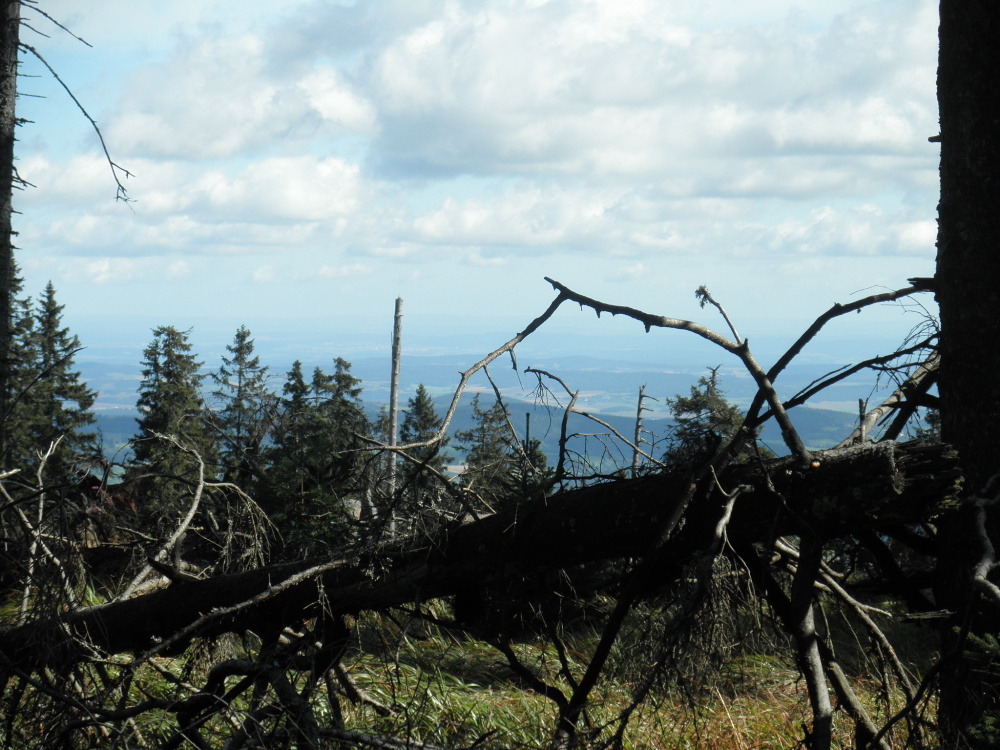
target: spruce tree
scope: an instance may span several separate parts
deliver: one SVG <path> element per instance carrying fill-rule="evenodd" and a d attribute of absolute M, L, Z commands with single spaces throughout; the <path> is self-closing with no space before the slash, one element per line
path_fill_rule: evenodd
<path fill-rule="evenodd" d="M 248 329 L 242 325 L 235 334 L 233 343 L 227 346 L 228 356 L 223 356 L 219 370 L 210 376 L 217 387 L 212 393 L 213 407 L 212 423 L 219 446 L 222 478 L 253 494 L 263 469 L 263 448 L 273 425 L 276 399 L 267 386 L 267 367 L 261 365 L 259 357 L 254 355 L 254 342 Z"/>
<path fill-rule="evenodd" d="M 509 496 L 514 487 L 511 470 L 514 463 L 511 438 L 504 407 L 498 399 L 487 410 L 480 407 L 479 394 L 475 394 L 472 404 L 473 427 L 469 430 L 458 432 L 456 436 L 462 450 L 466 451 L 466 467 L 462 476 L 464 484 L 478 494 L 495 509 L 494 505 Z"/>
<path fill-rule="evenodd" d="M 548 464 L 548 459 L 541 447 L 541 440 L 530 437 L 530 429 L 526 429 L 526 434 L 511 468 L 511 476 L 518 499 L 529 500 L 543 497 L 551 490 L 550 481 L 555 471 Z M 530 425 L 530 412 L 527 416 L 527 424 Z"/>
<path fill-rule="evenodd" d="M 73 368 L 74 355 L 81 348 L 77 335 L 72 335 L 67 327 L 62 327 L 62 313 L 65 307 L 56 302 L 54 287 L 50 280 L 38 302 L 36 310 L 36 333 L 38 344 L 38 367 L 42 376 L 29 391 L 30 400 L 37 403 L 37 412 L 39 416 L 37 439 L 42 450 L 58 438 L 63 438 L 57 451 L 50 460 L 49 468 L 56 472 L 56 476 L 65 477 L 73 454 L 94 453 L 96 434 L 85 429 L 96 422 L 92 410 L 97 394 L 81 381 L 81 373 Z"/>
<path fill-rule="evenodd" d="M 0 448 L 4 468 L 21 468 L 31 465 L 35 460 L 38 448 L 32 435 L 32 425 L 37 421 L 31 414 L 32 406 L 27 398 L 27 393 L 39 377 L 37 340 L 35 334 L 35 317 L 31 299 L 23 295 L 23 281 L 15 262 L 11 281 L 12 311 L 7 339 L 10 343 L 8 377 L 5 383 L 3 425 L 3 444 Z"/>
<path fill-rule="evenodd" d="M 271 450 L 265 502 L 266 509 L 274 515 L 290 544 L 296 547 L 307 546 L 314 542 L 333 544 L 343 541 L 346 533 L 344 500 L 364 490 L 365 468 L 360 449 L 365 445 L 356 435 L 367 433 L 368 426 L 360 400 L 360 381 L 350 374 L 350 363 L 338 357 L 333 374 L 326 374 L 320 367 L 315 368 L 309 381 L 305 380 L 300 361 L 294 363 L 282 391 L 281 408 Z"/>
<path fill-rule="evenodd" d="M 689 397 L 677 396 L 667 401 L 675 422 L 664 459 L 671 469 L 679 471 L 693 471 L 711 459 L 722 444 L 731 440 L 743 422 L 744 415 L 739 408 L 725 399 L 725 392 L 719 387 L 718 367 L 709 369 L 709 377 L 700 377 L 697 385 L 691 387 Z M 734 458 L 738 462 L 746 462 L 753 454 L 753 447 L 747 446 Z M 762 449 L 769 456 L 770 451 Z"/>
<path fill-rule="evenodd" d="M 318 367 L 313 374 L 312 393 L 316 403 L 320 430 L 329 442 L 327 447 L 329 451 L 323 473 L 323 480 L 344 489 L 358 484 L 364 461 L 360 452 L 364 445 L 358 436 L 367 433 L 369 426 L 360 398 L 362 390 L 359 379 L 350 374 L 351 363 L 339 357 L 334 360 L 334 373 L 326 376 Z"/>
<path fill-rule="evenodd" d="M 436 445 L 409 450 L 409 455 L 419 461 L 420 465 L 406 462 L 401 466 L 402 485 L 410 504 L 415 508 L 426 506 L 439 496 L 441 491 L 441 482 L 427 467 L 442 473 L 451 457 L 443 452 L 449 441 L 447 437 Z M 421 383 L 417 388 L 415 395 L 409 399 L 400 431 L 400 443 L 405 444 L 424 442 L 435 436 L 441 428 L 443 423 L 425 386 Z"/>
<path fill-rule="evenodd" d="M 172 476 L 191 475 L 196 465 L 192 458 L 156 436 L 156 433 L 172 436 L 184 446 L 197 452 L 206 463 L 206 471 L 211 474 L 215 458 L 214 447 L 206 424 L 204 404 L 200 392 L 203 376 L 199 371 L 201 364 L 191 352 L 191 345 L 188 340 L 189 331 L 180 331 L 168 325 L 153 329 L 154 338 L 144 351 L 143 369 L 137 404 L 140 415 L 138 422 L 140 434 L 134 448 L 135 460 L 157 473 Z M 162 496 L 163 501 L 171 499 Z"/>
<path fill-rule="evenodd" d="M 263 499 L 267 512 L 281 514 L 295 504 L 303 504 L 307 479 L 307 446 L 306 426 L 309 419 L 309 388 L 304 378 L 301 361 L 296 360 L 287 375 L 282 391 L 272 445 L 268 452 L 268 470 L 265 477 L 267 488 Z"/>
<path fill-rule="evenodd" d="M 80 373 L 73 368 L 74 355 L 80 347 L 79 339 L 61 324 L 64 306 L 57 303 L 54 286 L 49 282 L 33 310 L 27 300 L 15 298 L 12 332 L 11 387 L 17 391 L 11 394 L 8 427 L 9 459 L 22 466 L 34 464 L 40 451 L 46 451 L 57 439 L 62 438 L 46 466 L 47 477 L 54 483 L 69 480 L 74 468 L 74 457 L 96 453 L 96 434 L 86 430 L 95 420 L 92 409 L 97 394 L 81 381 Z M 20 290 L 19 278 L 14 289 Z"/>

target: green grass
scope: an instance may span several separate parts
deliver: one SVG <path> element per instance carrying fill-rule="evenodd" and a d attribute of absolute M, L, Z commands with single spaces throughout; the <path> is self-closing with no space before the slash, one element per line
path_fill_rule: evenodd
<path fill-rule="evenodd" d="M 493 748 L 543 748 L 549 746 L 558 713 L 555 703 L 529 688 L 497 649 L 485 642 L 395 612 L 390 615 L 367 614 L 356 619 L 353 639 L 342 661 L 355 685 L 369 697 L 393 710 L 392 716 L 381 715 L 372 705 L 339 699 L 348 729 L 402 737 L 443 746 Z M 796 747 L 811 719 L 805 685 L 785 656 L 760 653 L 751 648 L 708 670 L 698 661 L 680 663 L 685 679 L 657 685 L 631 714 L 619 745 L 630 750 L 686 749 L 741 750 Z M 639 606 L 616 647 L 579 726 L 585 747 L 609 746 L 636 691 L 649 675 L 645 663 L 655 653 L 646 624 L 656 612 Z M 212 663 L 225 658 L 255 658 L 260 644 L 234 638 L 224 642 L 193 647 L 181 656 L 155 659 L 139 667 L 128 687 L 130 706 L 155 698 L 170 700 L 189 695 L 176 681 L 201 686 Z M 548 685 L 559 686 L 566 696 L 570 690 L 560 674 L 561 662 L 558 650 L 549 640 L 525 635 L 511 646 L 521 662 Z M 581 676 L 600 634 L 594 626 L 584 624 L 564 635 L 564 653 L 575 679 Z M 153 709 L 136 718 L 136 729 L 151 746 L 166 741 L 177 727 L 173 715 Z M 855 689 L 877 722 L 888 715 L 881 685 L 873 677 L 854 680 Z M 332 726 L 334 717 L 322 682 L 310 698 L 319 726 Z M 234 723 L 220 714 L 204 725 L 206 741 L 222 743 L 233 731 Z M 836 747 L 853 747 L 853 724 L 842 712 L 835 714 Z M 252 710 L 249 692 L 236 699 L 228 714 L 239 722 Z M 128 658 L 105 663 L 103 672 L 112 678 L 128 669 Z M 37 734 L 26 717 L 17 734 L 26 739 Z M 434 603 L 438 617 L 448 616 L 445 605 Z M 297 690 L 302 690 L 306 677 L 293 679 Z M 894 710 L 903 704 L 900 696 L 892 694 Z M 92 730 L 94 742 L 102 739 L 100 727 Z"/>
<path fill-rule="evenodd" d="M 371 617 L 359 623 L 361 647 L 347 657 L 353 679 L 380 702 L 397 707 L 396 717 L 380 718 L 369 708 L 345 707 L 348 723 L 390 733 L 405 733 L 416 740 L 450 746 L 467 746 L 486 736 L 483 746 L 500 748 L 545 747 L 550 740 L 558 710 L 552 702 L 525 687 L 498 651 L 486 643 L 425 625 L 418 627 L 420 637 L 413 637 L 385 618 Z M 707 685 L 688 679 L 682 689 L 658 689 L 632 714 L 621 743 L 624 748 L 700 748 L 735 749 L 796 747 L 811 719 L 805 685 L 785 657 L 749 654 L 728 661 Z M 608 741 L 644 672 L 634 664 L 613 664 L 593 694 L 581 731 L 593 731 L 593 738 Z M 520 659 L 549 685 L 557 684 L 568 694 L 566 683 L 560 682 L 558 654 L 552 644 L 539 640 L 525 640 L 513 646 Z M 567 639 L 566 647 L 572 673 L 579 677 L 598 636 L 595 632 L 582 631 Z M 854 687 L 877 720 L 885 717 L 880 684 L 859 678 Z M 853 747 L 853 722 L 839 711 L 835 717 L 836 747 Z M 624 649 L 620 659 L 628 659 L 632 650 Z M 902 702 L 898 695 L 893 698 L 897 709 Z"/>

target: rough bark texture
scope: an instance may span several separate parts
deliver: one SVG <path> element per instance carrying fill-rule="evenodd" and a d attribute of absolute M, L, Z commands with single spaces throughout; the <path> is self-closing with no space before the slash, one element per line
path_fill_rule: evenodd
<path fill-rule="evenodd" d="M 6 414 L 9 396 L 11 331 L 10 326 L 12 301 L 11 292 L 13 269 L 12 200 L 14 173 L 14 150 L 16 119 L 15 106 L 16 100 L 20 18 L 20 0 L 6 0 L 3 4 L 3 12 L 0 18 L 0 417 Z M 0 457 L 6 454 L 6 427 L 0 419 Z"/>
<path fill-rule="evenodd" d="M 321 614 L 319 607 L 334 615 L 395 606 L 595 560 L 644 556 L 657 543 L 663 523 L 688 495 L 689 477 L 660 475 L 603 484 L 567 492 L 517 511 L 517 523 L 509 513 L 442 529 L 436 536 L 382 548 L 368 557 L 329 563 L 272 595 L 262 596 L 270 589 L 321 564 L 316 561 L 297 562 L 195 582 L 178 582 L 156 593 L 70 613 L 57 622 L 41 622 L 0 632 L 0 660 L 29 671 L 82 658 L 85 653 L 65 637 L 65 627 L 107 652 L 142 651 L 205 616 L 196 634 L 251 630 L 265 637 L 307 618 Z M 723 486 L 748 485 L 752 487 L 735 506 L 727 534 L 736 547 L 768 542 L 777 534 L 800 534 L 805 527 L 822 531 L 823 538 L 931 518 L 946 510 L 958 490 L 955 454 L 948 448 L 885 443 L 820 455 L 820 466 L 800 471 L 794 460 L 772 462 L 766 469 L 739 467 L 720 477 Z M 708 487 L 688 508 L 684 527 L 657 552 L 653 577 L 640 584 L 659 588 L 682 574 L 686 563 L 714 543 L 719 514 L 725 502 L 718 491 Z M 254 605 L 227 610 L 258 596 Z"/>
<path fill-rule="evenodd" d="M 1000 468 L 1000 254 L 1000 40 L 1000 6 L 991 0 L 942 0 L 938 86 L 941 127 L 941 185 L 936 286 L 941 318 L 941 359 L 939 383 L 943 438 L 957 447 L 966 475 L 966 492 L 977 493 Z M 977 594 L 970 571 L 983 552 L 976 540 L 973 510 L 968 507 L 942 524 L 938 595 L 940 605 L 956 612 L 951 628 L 996 631 L 1000 613 Z M 961 747 L 985 710 L 995 713 L 1000 706 L 995 690 L 961 653 L 961 647 L 950 628 L 944 635 L 944 653 L 959 652 L 943 673 L 940 712 L 947 747 Z M 995 508 L 987 526 L 994 540 L 998 538 Z M 972 740 L 972 746 L 987 746 Z"/>

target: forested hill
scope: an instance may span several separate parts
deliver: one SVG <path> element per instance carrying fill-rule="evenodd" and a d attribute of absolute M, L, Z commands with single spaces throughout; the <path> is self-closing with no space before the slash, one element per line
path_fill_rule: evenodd
<path fill-rule="evenodd" d="M 550 408 L 518 399 L 507 399 L 511 422 L 520 436 L 524 438 L 528 415 L 530 414 L 530 436 L 541 441 L 541 449 L 552 464 L 556 461 L 562 416 L 561 409 Z M 853 429 L 857 419 L 847 412 L 801 407 L 793 411 L 793 416 L 804 440 L 811 449 L 831 448 Z M 105 454 L 110 457 L 137 433 L 136 413 L 130 410 L 97 411 L 97 425 L 103 437 Z M 609 458 L 620 461 L 629 451 L 605 426 L 574 413 L 569 422 L 569 432 L 586 436 L 588 446 L 595 454 L 608 446 Z M 662 444 L 674 421 L 668 417 L 646 417 L 643 423 L 644 428 L 652 433 L 644 438 L 654 442 L 653 456 L 663 452 Z M 631 440 L 635 429 L 634 417 L 593 412 L 594 416 Z M 450 433 L 470 430 L 473 426 L 472 395 L 466 395 L 458 408 Z M 762 434 L 763 442 L 779 455 L 786 451 L 776 425 L 768 422 Z M 438 412 L 444 415 L 451 400 L 446 396 L 438 396 L 433 399 Z M 460 464 L 462 456 L 453 438 L 448 451 Z M 373 419 L 378 413 L 380 405 L 366 401 L 366 408 Z"/>

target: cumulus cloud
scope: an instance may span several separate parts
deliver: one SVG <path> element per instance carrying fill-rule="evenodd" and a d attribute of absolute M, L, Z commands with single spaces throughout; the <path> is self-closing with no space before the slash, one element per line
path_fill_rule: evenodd
<path fill-rule="evenodd" d="M 937 222 L 932 220 L 918 220 L 916 221 L 902 222 L 897 227 L 899 240 L 898 251 L 903 254 L 916 254 L 927 255 L 936 252 Z"/>
<path fill-rule="evenodd" d="M 424 242 L 484 246 L 507 246 L 513 248 L 529 248 L 541 246 L 562 246 L 575 241 L 585 241 L 586 235 L 599 235 L 605 232 L 604 215 L 608 201 L 607 197 L 562 189 L 556 186 L 521 185 L 502 194 L 462 201 L 447 198 L 441 207 L 417 218 L 414 222 L 415 237 Z"/>
<path fill-rule="evenodd" d="M 327 67 L 321 67 L 308 74 L 297 84 L 305 95 L 308 103 L 325 121 L 344 126 L 348 130 L 359 133 L 367 133 L 372 131 L 376 123 L 376 114 L 372 105 L 344 82 L 342 76 L 334 69 Z"/>
<path fill-rule="evenodd" d="M 307 156 L 269 158 L 254 162 L 236 175 L 215 171 L 204 174 L 184 195 L 185 207 L 223 220 L 228 217 L 255 217 L 256 222 L 277 221 L 322 221 L 357 210 L 361 189 L 358 167 L 334 158 L 319 159 Z"/>
<path fill-rule="evenodd" d="M 51 275 L 62 280 L 71 282 L 81 278 L 95 284 L 106 285 L 115 284 L 187 282 L 199 276 L 201 271 L 187 260 L 156 257 L 139 257 L 127 258 L 119 256 L 85 258 L 62 258 L 53 263 L 32 257 L 28 258 L 26 262 L 29 266 L 37 265 L 41 261 Z M 217 286 L 220 280 L 214 279 Z"/>
<path fill-rule="evenodd" d="M 933 239 L 936 229 L 933 222 L 904 222 L 897 216 L 888 216 L 882 207 L 871 204 L 841 208 L 825 206 L 810 210 L 807 215 L 787 219 L 774 228 L 767 243 L 771 249 L 793 254 L 836 256 L 841 255 L 860 255 L 867 256 L 905 254 L 926 256 L 933 253 Z"/>
<path fill-rule="evenodd" d="M 741 153 L 763 157 L 791 151 L 915 150 L 936 118 L 933 96 L 927 89 L 907 89 L 904 98 L 886 96 L 886 84 L 900 67 L 933 63 L 933 39 L 911 31 L 932 4 L 923 3 L 920 12 L 886 19 L 884 7 L 864 8 L 840 15 L 832 24 L 814 30 L 783 20 L 761 27 L 700 30 L 685 23 L 671 3 L 639 2 L 612 7 L 601 3 L 550 3 L 529 8 L 496 2 L 449 4 L 447 12 L 402 34 L 376 55 L 369 84 L 383 118 L 378 150 L 385 168 L 434 172 L 471 168 L 487 173 L 551 170 L 603 176 L 647 174 L 678 167 L 692 154 Z"/>
<path fill-rule="evenodd" d="M 18 197 L 20 243 L 74 269 L 83 284 L 128 279 L 171 281 L 201 273 L 208 256 L 244 258 L 243 278 L 269 284 L 276 295 L 295 296 L 291 283 L 309 279 L 385 279 L 384 270 L 398 267 L 398 278 L 428 286 L 442 268 L 457 275 L 456 288 L 482 283 L 482 273 L 571 260 L 597 278 L 641 283 L 671 267 L 764 257 L 791 268 L 835 258 L 933 257 L 937 149 L 925 139 L 938 129 L 934 93 L 936 6 L 932 1 L 814 4 L 799 8 L 773 1 L 666 3 L 655 0 L 460 0 L 434 4 L 378 0 L 351 4 L 264 0 L 245 12 L 229 4 L 108 0 L 136 26 L 123 42 L 140 63 L 119 79 L 119 67 L 102 69 L 87 85 L 121 95 L 101 105 L 103 132 L 116 159 L 133 172 L 134 213 L 116 203 L 107 165 L 97 149 L 67 159 L 44 138 L 22 156 L 19 171 L 40 188 Z M 157 19 L 146 46 L 139 46 L 144 8 Z M 66 0 L 52 0 L 78 20 L 82 14 Z"/>
<path fill-rule="evenodd" d="M 133 168 L 138 176 L 135 202 L 130 209 L 111 200 L 105 164 L 95 159 L 75 159 L 65 164 L 36 157 L 25 165 L 43 184 L 18 207 L 33 216 L 53 211 L 52 221 L 29 223 L 22 228 L 24 247 L 56 247 L 67 254 L 155 254 L 166 252 L 227 254 L 302 248 L 350 233 L 350 219 L 356 216 L 369 188 L 362 182 L 359 166 L 331 157 L 319 158 L 301 156 L 267 158 L 242 166 L 207 169 L 186 162 L 138 160 Z"/>
<path fill-rule="evenodd" d="M 64 160 L 56 159 L 42 153 L 29 153 L 18 159 L 18 173 L 33 186 L 15 196 L 16 208 L 31 210 L 57 207 L 62 210 L 77 210 L 85 208 L 104 213 L 121 214 L 122 204 L 115 204 L 116 187 L 109 164 L 102 154 L 91 152 L 72 156 Z"/>
<path fill-rule="evenodd" d="M 118 266 L 114 266 L 110 259 L 105 258 L 93 261 L 87 264 L 86 271 L 91 280 L 99 285 L 114 280 L 126 280 L 130 278 L 128 271 L 127 264 L 122 264 Z"/>
<path fill-rule="evenodd" d="M 257 34 L 247 33 L 232 37 L 211 35 L 203 38 L 187 38 L 167 59 L 137 72 L 123 96 L 121 109 L 113 115 L 107 129 L 108 139 L 126 154 L 193 160 L 223 158 L 278 148 L 288 140 L 304 142 L 317 137 L 334 137 L 343 132 L 365 132 L 374 128 L 375 114 L 371 107 L 338 72 L 326 66 L 272 66 L 275 48 Z"/>

